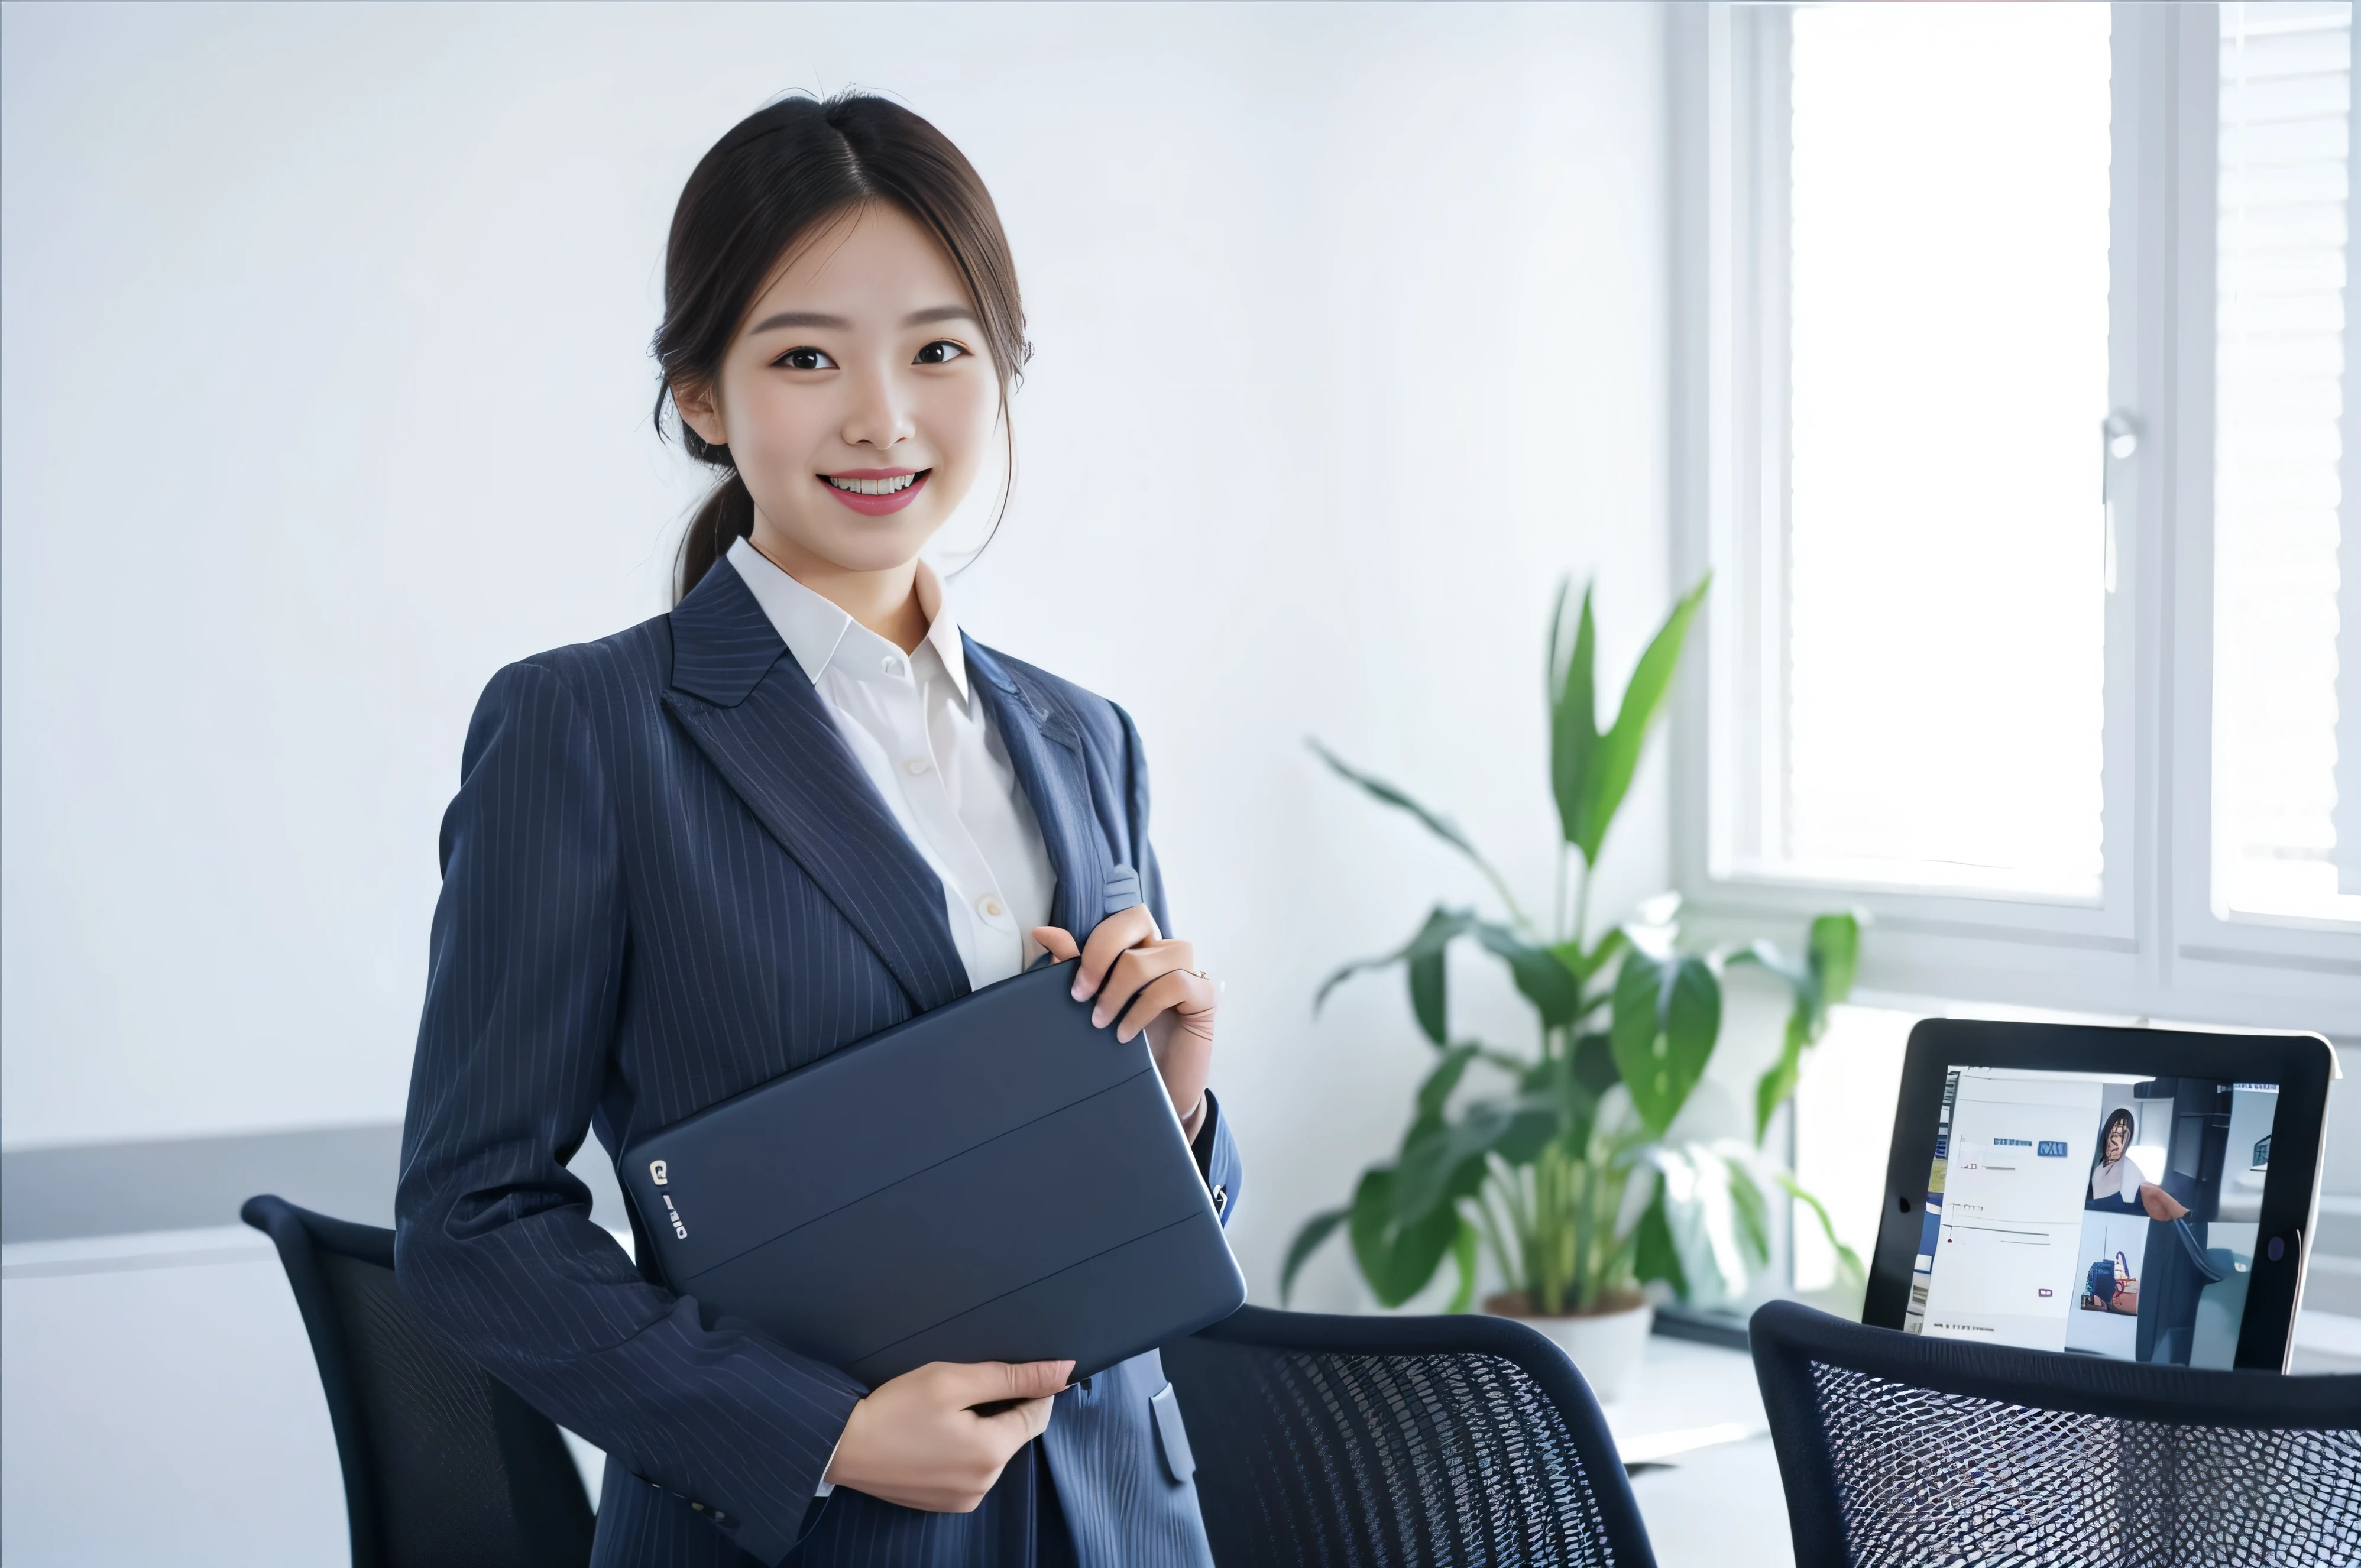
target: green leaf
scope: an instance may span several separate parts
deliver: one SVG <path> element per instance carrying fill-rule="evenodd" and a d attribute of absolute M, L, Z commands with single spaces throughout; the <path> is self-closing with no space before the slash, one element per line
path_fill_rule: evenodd
<path fill-rule="evenodd" d="M 1547 1092 L 1521 1095 L 1510 1103 L 1510 1121 L 1491 1147 L 1491 1153 L 1512 1168 L 1523 1168 L 1536 1162 L 1544 1148 L 1569 1127 L 1559 1096 Z M 1588 1109 L 1596 1107 L 1586 1107 L 1583 1132 L 1587 1135 Z"/>
<path fill-rule="evenodd" d="M 1453 820 L 1426 807 L 1399 788 L 1341 760 L 1315 738 L 1307 738 L 1307 744 L 1334 771 L 1381 802 L 1410 813 L 1432 832 L 1480 864 L 1483 861 L 1479 851 Z"/>
<path fill-rule="evenodd" d="M 1503 879 L 1453 819 L 1427 808 L 1397 786 L 1353 766 L 1328 751 L 1316 738 L 1307 737 L 1307 744 L 1334 771 L 1379 801 L 1411 814 L 1428 829 L 1466 856 L 1493 885 L 1511 916 L 1521 926 L 1526 920 Z"/>
<path fill-rule="evenodd" d="M 1443 948 L 1411 953 L 1406 964 L 1406 978 L 1413 1015 L 1421 1029 L 1434 1045 L 1443 1046 L 1448 1038 L 1446 961 Z"/>
<path fill-rule="evenodd" d="M 1482 1047 L 1473 1044 L 1463 1044 L 1447 1048 L 1442 1059 L 1422 1084 L 1417 1093 L 1413 1129 L 1432 1125 L 1440 1125 L 1448 1099 L 1463 1077 L 1466 1068 L 1481 1052 Z"/>
<path fill-rule="evenodd" d="M 1492 923 L 1479 923 L 1473 931 L 1484 947 L 1508 962 L 1516 989 L 1536 1006 L 1545 1028 L 1561 1027 L 1575 1021 L 1582 1002 L 1581 982 L 1553 948 L 1527 944 L 1512 931 Z"/>
<path fill-rule="evenodd" d="M 1554 685 L 1551 712 L 1551 753 L 1553 791 L 1565 842 L 1578 845 L 1596 792 L 1596 753 L 1600 743 L 1596 725 L 1594 663 L 1596 639 L 1589 586 L 1585 587 L 1572 652 Z M 1552 665 L 1555 668 L 1559 634 L 1569 584 L 1562 586 L 1552 636 Z M 1595 857 L 1586 850 L 1586 863 Z"/>
<path fill-rule="evenodd" d="M 1758 1081 L 1755 1099 L 1757 1144 L 1763 1141 L 1775 1110 L 1792 1095 L 1799 1079 L 1801 1055 L 1826 1032 L 1828 1008 L 1850 993 L 1857 970 L 1860 919 L 1849 912 L 1816 917 L 1809 929 L 1805 962 L 1800 966 L 1788 963 L 1770 943 L 1759 940 L 1732 957 L 1732 961 L 1754 962 L 1784 979 L 1795 995 L 1779 1060 Z"/>
<path fill-rule="evenodd" d="M 1515 985 L 1542 1015 L 1545 1026 L 1555 1027 L 1573 1022 L 1581 1005 L 1581 983 L 1552 949 L 1529 944 L 1508 927 L 1480 919 L 1468 910 L 1455 910 L 1437 905 L 1411 940 L 1396 952 L 1347 964 L 1328 977 L 1315 996 L 1315 1014 L 1334 987 L 1355 974 L 1405 962 L 1412 1011 L 1422 1032 L 1439 1047 L 1448 1042 L 1446 948 L 1460 935 L 1472 935 L 1508 963 Z"/>
<path fill-rule="evenodd" d="M 1455 1238 L 1461 1219 L 1453 1206 L 1435 1207 L 1411 1226 L 1396 1225 L 1392 1216 L 1394 1171 L 1386 1168 L 1374 1168 L 1364 1174 L 1353 1201 L 1347 1228 L 1356 1260 L 1374 1294 L 1385 1307 L 1400 1307 L 1429 1282 Z"/>
<path fill-rule="evenodd" d="M 1730 1176 L 1730 1192 L 1737 1223 L 1738 1237 L 1756 1267 L 1768 1263 L 1770 1245 L 1768 1201 L 1748 1170 L 1736 1160 L 1724 1159 Z"/>
<path fill-rule="evenodd" d="M 1587 983 L 1629 945 L 1628 934 L 1621 927 L 1609 929 L 1587 954 L 1583 953 L 1576 943 L 1570 942 L 1561 943 L 1551 949 L 1581 982 Z"/>
<path fill-rule="evenodd" d="M 1759 1079 L 1755 1097 L 1756 1123 L 1755 1141 L 1759 1146 L 1766 1134 L 1769 1124 L 1780 1105 L 1791 1096 L 1798 1081 L 1801 1054 L 1806 1044 L 1806 1023 L 1801 1001 L 1790 1014 L 1785 1026 L 1782 1052 L 1778 1061 Z"/>
<path fill-rule="evenodd" d="M 1858 970 L 1860 923 L 1858 916 L 1848 912 L 1819 916 L 1813 921 L 1807 940 L 1807 964 L 1817 983 L 1822 1011 L 1848 998 Z M 1813 1030 L 1816 1040 L 1819 1030 Z"/>
<path fill-rule="evenodd" d="M 1349 1209 L 1336 1209 L 1314 1215 L 1301 1227 L 1290 1245 L 1283 1266 L 1281 1280 L 1282 1307 L 1290 1296 L 1293 1280 L 1305 1262 L 1347 1217 Z"/>
<path fill-rule="evenodd" d="M 1687 1299 L 1688 1287 L 1665 1213 L 1664 1187 L 1660 1181 L 1636 1228 L 1633 1275 L 1642 1283 L 1660 1280 L 1669 1285 L 1677 1298 Z"/>
<path fill-rule="evenodd" d="M 1831 1218 L 1823 1203 L 1785 1172 L 1779 1172 L 1775 1178 L 1790 1197 L 1806 1205 L 1817 1217 L 1822 1234 L 1836 1252 L 1843 1282 L 1849 1288 L 1858 1286 L 1865 1279 L 1865 1270 L 1859 1254 L 1838 1237 Z"/>
<path fill-rule="evenodd" d="M 1422 1029 L 1434 1045 L 1443 1046 L 1447 1040 L 1445 995 L 1442 954 L 1451 940 L 1477 924 L 1472 913 L 1435 907 L 1411 940 L 1392 953 L 1347 963 L 1324 980 L 1315 995 L 1315 1015 L 1332 990 L 1355 974 L 1386 968 L 1397 962 L 1407 962 L 1413 1011 Z"/>
<path fill-rule="evenodd" d="M 1576 1082 L 1595 1096 L 1600 1095 L 1621 1080 L 1609 1036 L 1603 1033 L 1589 1033 L 1577 1037 L 1574 1048 L 1571 1069 Z"/>
<path fill-rule="evenodd" d="M 1479 1234 L 1474 1224 L 1463 1216 L 1459 1219 L 1459 1230 L 1452 1246 L 1458 1277 L 1457 1288 L 1445 1310 L 1454 1313 L 1466 1312 L 1472 1308 L 1476 1293 Z"/>
<path fill-rule="evenodd" d="M 1515 1101 L 1482 1100 L 1468 1104 L 1459 1121 L 1422 1131 L 1408 1141 L 1396 1168 L 1393 1183 L 1393 1219 L 1402 1226 L 1414 1224 L 1438 1205 L 1449 1205 L 1474 1192 L 1480 1184 L 1487 1157 L 1518 1123 L 1520 1105 Z"/>
<path fill-rule="evenodd" d="M 1580 812 L 1567 822 L 1567 839 L 1582 852 L 1587 865 L 1595 865 L 1605 836 L 1627 793 L 1649 731 L 1659 715 L 1681 656 L 1688 629 L 1710 585 L 1710 574 L 1678 602 L 1641 657 L 1625 689 L 1613 726 L 1596 741 L 1576 797 Z M 1578 635 L 1577 663 L 1581 661 L 1580 638 L 1588 634 L 1589 620 L 1587 595 L 1582 630 Z"/>
<path fill-rule="evenodd" d="M 1616 1066 L 1645 1125 L 1660 1136 L 1670 1124 L 1702 1076 L 1718 1037 L 1720 1010 L 1720 986 L 1708 963 L 1696 956 L 1660 960 L 1635 949 L 1625 958 L 1612 993 L 1609 1040 Z"/>

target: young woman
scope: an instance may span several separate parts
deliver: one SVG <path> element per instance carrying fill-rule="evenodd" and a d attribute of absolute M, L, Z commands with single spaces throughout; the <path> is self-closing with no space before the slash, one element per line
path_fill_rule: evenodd
<path fill-rule="evenodd" d="M 684 538 L 676 609 L 610 639 L 542 654 L 499 672 L 477 708 L 441 840 L 445 879 L 405 1132 L 397 1256 L 404 1290 L 499 1377 L 608 1453 L 595 1556 L 599 1564 L 1208 1564 L 1194 1491 L 1159 1464 L 1149 1401 L 1166 1386 L 1153 1353 L 1068 1388 L 1069 1364 L 930 1365 L 872 1388 L 653 1284 L 589 1218 L 588 1192 L 565 1168 L 589 1130 L 615 1152 L 637 1136 L 1049 957 L 1082 959 L 1076 991 L 1128 1039 L 1143 1029 L 1224 1219 L 1240 1187 L 1237 1157 L 1207 1085 L 1218 994 L 1184 942 L 1168 938 L 1139 735 L 1113 704 L 964 637 L 920 552 L 985 469 L 1026 346 L 1016 280 L 993 203 L 965 159 L 929 124 L 881 98 L 781 101 L 731 129 L 693 171 L 673 220 L 656 353 L 687 449 L 723 476 Z"/>
<path fill-rule="evenodd" d="M 2146 1178 L 2127 1154 L 2136 1129 L 2132 1111 L 2118 1106 L 2105 1121 L 2091 1175 L 2086 1208 L 2121 1207 L 2136 1204 Z"/>
<path fill-rule="evenodd" d="M 2128 1108 L 2117 1107 L 2106 1119 L 2102 1129 L 2085 1202 L 2086 1211 L 2122 1212 L 2136 1209 L 2162 1223 L 2185 1216 L 2190 1211 L 2158 1183 L 2148 1180 L 2129 1152 L 2136 1133 L 2134 1114 Z"/>

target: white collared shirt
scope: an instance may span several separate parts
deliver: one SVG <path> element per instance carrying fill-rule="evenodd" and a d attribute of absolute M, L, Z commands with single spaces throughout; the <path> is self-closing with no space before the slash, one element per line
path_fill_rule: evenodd
<path fill-rule="evenodd" d="M 961 635 L 939 579 L 922 560 L 917 566 L 917 593 L 930 623 L 926 638 L 912 655 L 862 626 L 831 601 L 795 580 L 741 537 L 727 554 L 821 698 L 851 751 L 901 828 L 943 884 L 951 937 L 974 989 L 1019 973 L 1038 951 L 1027 933 L 1049 921 L 1055 877 L 1037 818 L 1014 771 L 1005 746 L 971 687 Z"/>

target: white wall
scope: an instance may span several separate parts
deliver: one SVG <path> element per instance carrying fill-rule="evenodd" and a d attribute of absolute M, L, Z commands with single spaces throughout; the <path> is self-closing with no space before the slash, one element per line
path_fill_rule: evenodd
<path fill-rule="evenodd" d="M 993 186 L 1013 236 L 1039 354 L 1017 404 L 1022 479 L 1008 527 L 960 587 L 977 634 L 1125 702 L 1148 738 L 1177 923 L 1229 985 L 1219 1080 L 1251 1161 L 1240 1247 L 1263 1294 L 1289 1232 L 1390 1144 L 1422 1056 L 1395 981 L 1349 987 L 1315 1023 L 1310 994 L 1335 963 L 1399 942 L 1434 897 L 1479 898 L 1471 873 L 1322 773 L 1301 744 L 1312 732 L 1457 814 L 1540 904 L 1549 877 L 1538 645 L 1557 576 L 1599 573 L 1605 666 L 1617 683 L 1665 604 L 1663 22 L 1652 6 L 61 6 L 16 4 L 0 15 L 0 678 L 5 1052 L 0 1132 L 8 1147 L 383 1120 L 401 1115 L 435 884 L 434 839 L 473 697 L 500 662 L 659 613 L 678 518 L 699 481 L 646 427 L 663 233 L 681 180 L 715 136 L 785 87 L 894 92 L 957 139 Z M 1611 850 L 1606 915 L 1666 883 L 1661 762 L 1651 762 Z M 1476 1011 L 1513 1028 L 1521 1014 L 1496 984 Z M 1350 1298 L 1341 1265 L 1315 1280 L 1314 1299 Z"/>

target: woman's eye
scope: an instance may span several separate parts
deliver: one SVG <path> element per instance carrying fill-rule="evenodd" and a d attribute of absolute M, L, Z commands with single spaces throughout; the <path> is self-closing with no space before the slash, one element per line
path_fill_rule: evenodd
<path fill-rule="evenodd" d="M 813 347 L 804 346 L 789 350 L 774 363 L 785 367 L 798 370 L 817 370 L 835 367 L 834 363 L 824 352 Z"/>
<path fill-rule="evenodd" d="M 961 345 L 947 340 L 938 340 L 921 347 L 913 362 L 919 365 L 941 365 L 970 353 Z"/>

